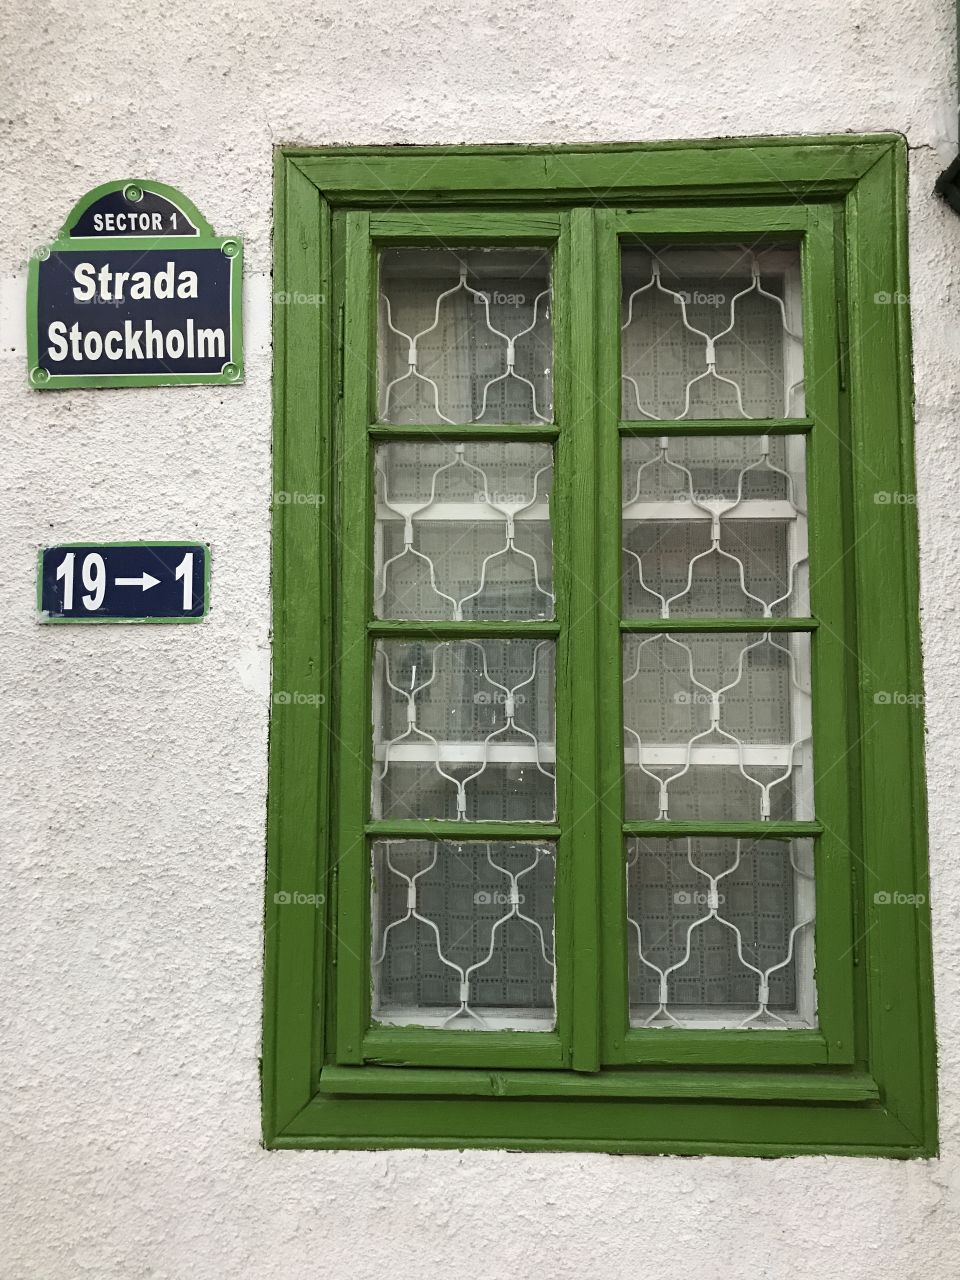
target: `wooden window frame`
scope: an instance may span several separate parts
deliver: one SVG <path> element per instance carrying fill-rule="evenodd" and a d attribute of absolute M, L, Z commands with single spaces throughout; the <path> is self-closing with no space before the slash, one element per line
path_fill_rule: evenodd
<path fill-rule="evenodd" d="M 625 146 L 277 150 L 274 292 L 274 492 L 293 496 L 274 505 L 274 645 L 266 898 L 263 1129 L 269 1147 L 486 1147 L 659 1153 L 929 1155 L 936 1149 L 935 1074 L 924 792 L 915 504 L 876 502 L 876 493 L 914 493 L 908 308 L 877 300 L 906 298 L 906 145 L 896 135 Z M 810 444 L 811 552 L 819 566 L 813 600 L 816 823 L 709 824 L 711 834 L 816 836 L 818 1030 L 712 1031 L 629 1029 L 626 1002 L 623 835 L 697 835 L 707 824 L 622 822 L 620 735 L 568 733 L 572 824 L 369 823 L 369 714 L 334 732 L 337 706 L 369 707 L 369 672 L 363 660 L 336 661 L 345 638 L 421 632 L 430 636 L 558 630 L 569 661 L 593 682 L 596 723 L 620 723 L 620 635 L 644 624 L 604 625 L 587 606 L 552 624 L 370 624 L 366 593 L 341 575 L 337 544 L 370 546 L 369 450 L 378 439 L 416 438 L 417 429 L 375 423 L 375 256 L 379 245 L 503 243 L 553 245 L 557 286 L 554 310 L 559 427 L 430 427 L 432 437 L 551 440 L 559 453 L 553 507 L 558 550 L 558 573 L 604 586 L 619 611 L 619 519 L 620 438 L 665 434 L 663 424 L 619 420 L 619 241 L 649 237 L 703 243 L 769 233 L 801 243 L 808 416 L 795 420 L 674 423 L 670 434 L 806 431 Z M 389 834 L 482 835 L 559 839 L 557 927 L 568 957 L 556 1034 L 370 1027 L 366 938 L 370 838 Z M 559 741 L 573 712 L 571 689 L 558 682 Z M 343 432 L 362 423 L 367 448 L 344 448 Z M 888 704 L 875 698 L 887 690 L 911 695 Z M 587 501 L 573 476 L 588 473 Z M 878 890 L 912 902 L 875 901 Z"/>

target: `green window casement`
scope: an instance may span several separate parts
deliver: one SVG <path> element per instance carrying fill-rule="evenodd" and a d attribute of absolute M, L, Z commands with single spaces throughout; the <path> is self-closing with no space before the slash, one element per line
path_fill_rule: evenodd
<path fill-rule="evenodd" d="M 633 1152 L 931 1154 L 936 1142 L 907 308 L 904 144 L 881 136 L 630 147 L 281 150 L 276 185 L 274 670 L 267 875 L 264 1130 L 273 1147 L 472 1146 Z"/>

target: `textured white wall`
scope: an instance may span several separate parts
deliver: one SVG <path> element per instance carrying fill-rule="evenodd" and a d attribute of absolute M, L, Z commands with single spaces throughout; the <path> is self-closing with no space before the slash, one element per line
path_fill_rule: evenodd
<path fill-rule="evenodd" d="M 0 671 L 6 726 L 0 950 L 3 1045 L 0 1051 L 0 1272 L 5 1277 L 375 1277 L 559 1275 L 565 1277 L 855 1277 L 948 1280 L 960 1275 L 960 1042 L 957 727 L 960 722 L 960 573 L 958 569 L 960 220 L 931 197 L 933 178 L 955 150 L 952 7 L 947 0 L 816 0 L 812 3 L 481 0 L 461 6 L 364 0 L 176 5 L 155 0 L 3 1 L 0 218 L 0 423 L 3 485 Z M 259 1147 L 258 1080 L 269 602 L 271 149 L 274 144 L 609 140 L 883 129 L 904 131 L 912 148 L 912 253 L 930 800 L 943 1152 L 940 1161 L 666 1159 L 493 1153 L 266 1153 Z M 246 237 L 248 372 L 244 387 L 50 393 L 27 391 L 22 313 L 24 265 L 31 248 L 52 238 L 74 200 L 99 182 L 149 176 L 182 187 L 220 231 Z M 214 545 L 213 613 L 194 628 L 37 628 L 32 611 L 37 543 L 78 537 L 203 537 Z"/>

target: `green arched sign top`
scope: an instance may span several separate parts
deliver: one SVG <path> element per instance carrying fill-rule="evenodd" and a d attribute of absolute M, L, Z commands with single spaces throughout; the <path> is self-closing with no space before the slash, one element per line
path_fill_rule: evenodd
<path fill-rule="evenodd" d="M 60 241 L 99 239 L 106 237 L 186 237 L 192 239 L 215 236 L 213 229 L 194 204 L 175 188 L 161 183 L 133 178 L 104 184 L 88 192 L 72 208 L 58 237 Z"/>

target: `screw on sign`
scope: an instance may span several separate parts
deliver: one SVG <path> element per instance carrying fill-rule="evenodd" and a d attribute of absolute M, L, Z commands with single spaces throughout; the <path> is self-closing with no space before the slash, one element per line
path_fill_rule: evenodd
<path fill-rule="evenodd" d="M 201 619 L 207 614 L 209 591 L 209 549 L 205 544 L 178 542 L 154 543 L 74 543 L 42 548 L 38 568 L 38 608 L 40 622 L 189 622 Z"/>

